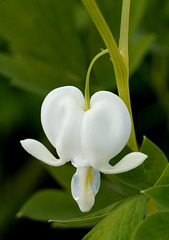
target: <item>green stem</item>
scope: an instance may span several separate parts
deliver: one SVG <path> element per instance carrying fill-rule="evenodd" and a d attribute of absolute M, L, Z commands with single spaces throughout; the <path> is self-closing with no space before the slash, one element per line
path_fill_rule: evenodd
<path fill-rule="evenodd" d="M 89 108 L 90 110 L 90 91 L 89 87 L 90 75 L 92 68 L 97 59 L 103 55 L 109 52 L 108 51 L 107 49 L 105 50 L 103 50 L 94 57 L 91 62 L 88 69 L 86 77 L 85 92 L 85 105 L 84 109 L 86 112 Z"/>
<path fill-rule="evenodd" d="M 127 76 L 128 75 L 129 77 L 129 65 L 128 48 L 128 41 L 129 23 L 130 5 L 130 0 L 123 0 L 122 12 L 121 21 L 120 35 L 119 44 L 119 50 L 121 55 L 122 55 L 126 68 L 128 72 Z"/>
<path fill-rule="evenodd" d="M 130 0 L 123 0 L 122 10 L 121 17 L 120 37 L 119 40 L 119 50 L 126 68 L 126 73 L 125 78 L 124 80 L 126 84 L 125 95 L 125 102 L 129 110 L 131 118 L 132 124 L 132 126 L 130 138 L 128 144 L 129 147 L 134 151 L 138 151 L 138 149 L 135 132 L 133 117 L 132 113 L 130 97 L 129 86 L 129 62 L 128 49 L 128 45 L 129 39 L 128 41 L 129 33 L 129 24 L 130 6 Z M 122 99 L 124 99 L 123 96 Z"/>
<path fill-rule="evenodd" d="M 121 50 L 119 52 L 119 50 L 112 34 L 106 22 L 95 1 L 96 0 L 81 0 L 86 8 L 88 12 L 99 32 L 109 52 L 114 68 L 116 79 L 118 91 L 120 97 L 125 103 L 129 110 L 132 122 L 132 128 L 130 138 L 128 142 L 128 146 L 134 151 L 138 151 L 133 121 L 131 106 L 129 88 L 129 80 L 128 60 L 126 65 L 126 57 L 124 56 L 128 56 L 128 36 L 127 39 L 128 33 L 128 23 L 127 26 L 127 32 L 125 33 L 124 34 L 124 29 L 126 32 L 126 27 L 123 27 L 126 20 L 128 22 L 130 5 L 129 4 L 130 2 L 126 0 L 127 1 L 124 0 L 123 8 L 122 13 L 122 18 L 120 42 L 120 46 Z M 129 12 L 125 14 L 125 11 Z"/>
<path fill-rule="evenodd" d="M 96 0 L 81 0 L 88 11 L 99 32 L 105 43 L 109 52 L 114 66 L 116 77 L 116 79 L 120 79 L 121 80 L 125 78 L 126 70 L 125 66 L 119 51 L 117 45 L 111 32 L 107 24 L 98 7 L 95 1 Z M 116 81 L 118 82 L 122 82 L 123 85 L 123 81 Z"/>

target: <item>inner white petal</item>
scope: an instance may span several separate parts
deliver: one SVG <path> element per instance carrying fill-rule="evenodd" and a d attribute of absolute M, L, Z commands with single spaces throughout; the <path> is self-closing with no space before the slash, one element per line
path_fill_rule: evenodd
<path fill-rule="evenodd" d="M 100 175 L 99 171 L 96 170 L 91 167 L 79 167 L 73 177 L 72 176 L 71 187 L 72 195 L 75 200 L 79 206 L 79 207 L 82 212 L 86 212 L 90 211 L 90 210 L 94 204 L 95 199 L 95 195 L 96 195 L 99 189 L 100 185 Z"/>
<path fill-rule="evenodd" d="M 93 168 L 93 178 L 91 187 L 93 192 L 96 194 L 97 194 L 98 190 L 99 192 L 100 184 L 100 172 L 97 170 Z"/>

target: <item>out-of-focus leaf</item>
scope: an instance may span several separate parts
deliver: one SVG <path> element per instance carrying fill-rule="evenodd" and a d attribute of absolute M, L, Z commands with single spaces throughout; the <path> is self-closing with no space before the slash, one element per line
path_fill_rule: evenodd
<path fill-rule="evenodd" d="M 0 25 L 0 33 L 7 42 L 9 46 L 10 51 L 7 53 L 0 54 L 0 71 L 4 74 L 9 77 L 19 86 L 41 94 L 45 94 L 54 88 L 63 85 L 73 84 L 81 87 L 85 73 L 85 64 L 82 47 L 76 31 L 73 13 L 75 2 L 74 0 L 66 1 L 65 2 L 44 0 L 40 1 L 24 1 L 18 0 L 14 2 L 10 0 L 0 2 L 0 20 L 3 24 Z"/>
<path fill-rule="evenodd" d="M 131 1 L 130 14 L 130 25 L 129 27 L 130 35 L 134 34 L 134 32 L 138 30 L 140 24 L 143 19 L 144 15 L 148 5 L 148 1 L 147 0 L 143 0 L 141 1 Z"/>
<path fill-rule="evenodd" d="M 60 190 L 57 190 L 48 189 L 37 192 L 30 198 L 20 210 L 17 215 L 19 216 L 17 217 L 26 217 L 34 220 L 41 221 L 47 221 L 51 219 L 60 219 L 65 220 L 68 218 L 76 217 L 76 216 L 80 215 L 80 211 L 77 207 L 75 202 L 70 194 L 67 193 Z"/>
<path fill-rule="evenodd" d="M 143 192 L 145 194 L 150 198 L 151 198 L 156 202 L 162 206 L 166 208 L 169 208 L 169 185 L 164 185 L 166 186 L 159 186 L 153 187 L 148 189 Z"/>
<path fill-rule="evenodd" d="M 39 116 L 39 109 L 41 101 L 41 98 L 34 95 L 19 91 L 19 90 L 9 85 L 8 81 L 0 76 L 0 112 L 1 112 L 0 119 L 0 128 L 1 136 L 4 136 L 11 133 L 12 129 L 13 129 L 18 126 L 20 126 L 25 122 L 27 122 L 32 123 L 28 126 L 30 127 L 32 125 L 37 126 L 36 127 L 40 125 Z M 33 122 L 32 120 L 32 116 L 35 115 L 33 119 Z M 31 117 L 31 121 L 29 121 L 30 119 Z"/>
<path fill-rule="evenodd" d="M 148 157 L 142 165 L 138 167 L 137 168 L 125 173 L 114 175 L 115 176 L 120 180 L 129 185 L 138 189 L 145 189 L 153 186 L 160 177 L 168 163 L 168 161 L 165 155 L 155 144 L 151 142 L 148 138 L 144 137 L 144 139 L 141 148 L 141 152 L 145 153 Z M 121 153 L 118 157 L 118 158 L 122 158 Z"/>
<path fill-rule="evenodd" d="M 137 131 L 141 132 L 145 132 L 154 127 L 155 128 L 161 124 L 163 124 L 165 120 L 165 114 L 160 104 L 156 102 L 152 103 L 150 103 L 145 106 L 141 109 L 140 108 L 136 118 L 137 126 Z M 139 83 L 138 82 L 138 81 L 134 83 L 135 84 Z M 151 117 L 151 118 L 149 117 L 150 115 Z M 144 99 L 144 94 L 143 97 Z M 144 118 L 144 122 L 143 120 Z"/>
<path fill-rule="evenodd" d="M 116 209 L 113 211 L 91 230 L 83 239 L 86 240 L 90 239 L 91 240 L 99 239 L 100 240 L 115 240 L 130 239 L 131 236 L 136 227 L 142 220 L 144 215 L 145 205 L 147 200 L 146 197 L 139 195 L 127 201 L 121 205 Z"/>
<path fill-rule="evenodd" d="M 82 224 L 87 227 L 89 223 L 93 223 L 98 221 L 102 218 L 106 216 L 109 212 L 116 208 L 121 202 L 117 202 L 106 208 L 98 211 L 93 210 L 89 213 L 82 213 L 79 209 L 76 203 L 70 194 L 66 192 L 59 190 L 46 189 L 38 192 L 29 199 L 23 206 L 20 210 L 17 215 L 19 217 L 26 217 L 35 220 L 40 221 L 44 221 L 55 220 L 54 227 L 60 227 L 65 225 L 69 225 L 66 227 L 78 226 Z"/>
<path fill-rule="evenodd" d="M 44 174 L 43 167 L 42 169 L 39 165 L 32 161 L 27 164 L 19 171 L 13 176 L 12 177 L 7 179 L 1 187 L 0 190 L 0 231 L 1 235 L 8 231 L 11 226 L 16 219 L 16 214 L 20 207 L 33 191 L 36 189 L 40 182 L 42 176 L 43 178 Z"/>
<path fill-rule="evenodd" d="M 153 60 L 151 65 L 150 74 L 149 80 L 146 78 L 145 78 L 150 86 L 153 90 L 157 97 L 160 104 L 160 106 L 167 116 L 167 119 L 169 119 L 169 97 L 168 78 L 168 58 L 166 54 L 162 55 L 153 55 Z"/>
<path fill-rule="evenodd" d="M 18 0 L 14 3 L 10 0 L 0 2 L 0 21 L 4 23 L 0 27 L 0 34 L 6 42 L 8 51 L 0 54 L 0 71 L 11 79 L 13 83 L 20 87 L 39 94 L 44 95 L 54 88 L 65 85 L 74 85 L 82 89 L 84 82 L 87 68 L 86 63 L 86 58 L 88 63 L 105 46 L 95 27 L 91 22 L 82 5 L 73 0 L 62 2 L 58 0 L 54 1 L 45 0 L 39 1 L 24 1 Z M 93 92 L 100 89 L 110 89 L 115 90 L 116 87 L 113 67 L 108 55 L 103 57 L 96 65 L 93 70 L 93 75 L 94 81 L 91 81 L 91 88 Z M 99 0 L 98 4 L 106 19 L 118 44 L 120 24 L 122 1 L 116 1 L 106 0 L 108 1 Z M 145 9 L 145 1 L 141 1 L 138 6 L 133 3 L 131 8 L 135 15 L 133 17 L 135 25 L 134 30 L 136 30 L 143 16 L 142 10 Z M 147 39 L 143 41 L 145 47 L 140 47 L 138 54 L 135 54 L 134 62 L 138 67 L 141 58 L 145 53 L 149 45 Z M 144 45 L 140 42 L 140 46 Z"/>
<path fill-rule="evenodd" d="M 169 34 L 167 30 L 168 29 L 169 13 L 169 5 L 168 0 L 163 0 L 163 2 L 162 2 L 159 0 L 150 0 L 148 1 L 147 2 L 147 6 L 148 5 L 146 13 L 145 12 L 141 27 L 145 30 L 143 31 L 152 32 L 157 36 L 157 37 L 153 47 L 152 50 L 157 53 L 164 54 L 168 54 L 169 52 L 169 44 L 168 46 L 169 38 Z"/>
<path fill-rule="evenodd" d="M 130 40 L 129 55 L 130 59 L 129 64 L 130 62 L 130 75 L 132 75 L 138 68 L 143 60 L 149 49 L 151 45 L 155 38 L 155 36 L 151 34 L 145 34 L 147 35 L 143 35 L 135 37 L 133 36 Z"/>
<path fill-rule="evenodd" d="M 161 211 L 163 212 L 158 212 L 147 217 L 139 226 L 131 239 L 134 240 L 151 240 L 149 239 L 158 240 L 168 240 L 169 238 L 169 211 Z"/>
<path fill-rule="evenodd" d="M 139 194 L 138 193 L 138 189 L 137 189 L 126 184 L 118 179 L 114 176 L 112 175 L 108 175 L 107 177 L 106 175 L 106 180 L 107 178 L 110 182 L 111 183 L 110 188 L 114 190 L 116 192 L 121 194 L 125 198 Z"/>
<path fill-rule="evenodd" d="M 123 182 L 116 178 L 116 175 L 110 174 L 106 174 L 105 176 L 104 174 L 104 178 L 108 181 L 110 187 L 113 191 L 118 193 L 125 197 L 129 197 L 135 195 L 136 195 L 140 192 L 135 188 L 131 187 Z"/>
<path fill-rule="evenodd" d="M 70 190 L 71 185 L 71 181 L 72 177 L 75 172 L 75 168 L 71 165 L 69 164 L 65 164 L 65 165 L 58 167 L 54 167 L 46 165 L 45 168 L 46 166 L 46 168 L 49 172 L 52 177 L 64 188 Z"/>

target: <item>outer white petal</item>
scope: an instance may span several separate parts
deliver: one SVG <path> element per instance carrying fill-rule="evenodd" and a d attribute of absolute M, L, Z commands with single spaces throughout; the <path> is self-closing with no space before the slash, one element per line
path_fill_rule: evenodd
<path fill-rule="evenodd" d="M 109 164 L 108 163 L 107 167 L 100 169 L 101 172 L 108 174 L 114 174 L 126 172 L 135 168 L 142 164 L 148 156 L 140 152 L 133 152 L 128 154 L 119 161 L 116 165 L 112 166 Z"/>
<path fill-rule="evenodd" d="M 127 142 L 129 138 L 131 130 L 131 121 L 129 113 L 127 108 L 123 101 L 116 95 L 110 92 L 105 91 L 101 91 L 94 94 L 91 99 L 91 109 L 85 112 L 82 125 L 81 137 L 82 147 L 82 151 L 83 155 L 91 165 L 98 170 L 106 168 L 110 160 L 115 156 L 123 149 Z"/>
<path fill-rule="evenodd" d="M 83 108 L 84 106 L 84 98 L 80 90 L 74 87 L 68 86 L 64 87 L 58 88 L 49 93 L 45 99 L 42 105 L 41 112 L 41 119 L 43 128 L 48 138 L 52 144 L 57 150 L 59 157 L 62 159 L 72 160 L 76 156 L 79 154 L 80 148 L 80 135 L 82 120 L 84 112 Z"/>
<path fill-rule="evenodd" d="M 24 149 L 30 154 L 36 158 L 42 161 L 47 164 L 51 165 L 52 166 L 59 166 L 64 164 L 66 162 L 62 159 L 56 159 L 48 150 L 44 145 L 37 141 L 33 139 L 26 139 L 19 142 L 21 143 L 21 144 Z"/>
<path fill-rule="evenodd" d="M 82 212 L 86 212 L 90 211 L 90 210 L 94 204 L 95 199 L 95 195 L 96 195 L 99 189 L 100 185 L 100 175 L 99 171 L 96 170 L 91 167 L 79 167 L 73 177 L 71 183 L 71 189 L 73 197 L 78 204 L 80 209 Z"/>

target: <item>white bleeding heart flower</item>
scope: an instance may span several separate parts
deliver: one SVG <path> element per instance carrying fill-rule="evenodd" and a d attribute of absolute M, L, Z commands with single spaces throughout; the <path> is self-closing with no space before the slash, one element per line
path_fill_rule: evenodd
<path fill-rule="evenodd" d="M 37 141 L 32 139 L 26 139 L 20 142 L 24 149 L 29 153 L 38 159 L 52 166 L 59 166 L 71 161 L 72 165 L 76 167 L 77 170 L 72 179 L 71 186 L 73 198 L 76 200 L 82 212 L 89 211 L 94 204 L 95 196 L 99 189 L 100 183 L 100 172 L 108 174 L 113 174 L 125 172 L 137 167 L 148 157 L 144 154 L 139 152 L 134 152 L 127 155 L 119 162 L 114 166 L 109 165 L 109 161 L 121 151 L 127 143 L 131 130 L 131 119 L 127 108 L 123 101 L 116 95 L 107 91 L 101 91 L 96 93 L 91 97 L 90 104 L 90 109 L 86 111 L 84 109 L 85 101 L 82 92 L 77 88 L 70 86 L 58 88 L 50 92 L 46 97 L 42 105 L 41 112 L 41 120 L 44 131 L 51 144 L 55 147 L 60 158 L 56 159 L 47 149 L 44 145 Z"/>

